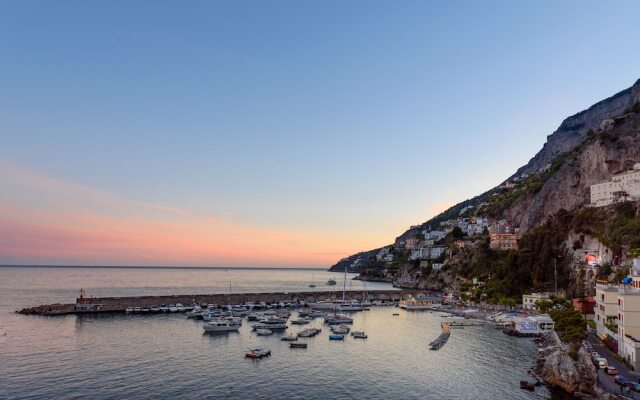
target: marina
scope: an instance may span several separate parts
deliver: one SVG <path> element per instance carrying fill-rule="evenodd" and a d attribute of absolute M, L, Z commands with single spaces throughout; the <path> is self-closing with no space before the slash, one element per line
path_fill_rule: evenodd
<path fill-rule="evenodd" d="M 351 320 L 349 333 L 341 340 L 329 340 L 331 324 L 324 323 L 328 310 L 315 310 L 306 306 L 281 308 L 280 301 L 268 302 L 269 308 L 251 310 L 243 317 L 237 331 L 205 333 L 203 326 L 207 321 L 190 317 L 190 311 L 169 313 L 169 305 L 180 303 L 186 308 L 194 306 L 188 299 L 165 300 L 166 312 L 143 312 L 140 304 L 140 312 L 83 313 L 46 317 L 13 313 L 20 306 L 58 302 L 79 297 L 80 275 L 88 293 L 102 293 L 104 297 L 136 297 L 135 293 L 158 294 L 208 293 L 204 290 L 194 290 L 192 281 L 219 280 L 233 274 L 235 286 L 250 290 L 258 279 L 265 291 L 276 293 L 285 286 L 288 292 L 305 292 L 313 272 L 317 281 L 324 282 L 334 274 L 309 271 L 183 271 L 144 269 L 34 269 L 12 274 L 14 270 L 0 268 L 0 310 L 4 323 L 0 353 L 4 366 L 3 383 L 7 393 L 33 393 L 31 397 L 7 396 L 12 399 L 70 398 L 80 397 L 90 385 L 95 399 L 125 398 L 136 399 L 154 398 L 164 400 L 180 397 L 234 399 L 251 392 L 258 398 L 282 398 L 320 400 L 328 398 L 381 399 L 395 397 L 414 398 L 406 393 L 420 394 L 420 398 L 450 398 L 462 393 L 476 393 L 475 388 L 482 385 L 483 390 L 475 399 L 496 399 L 506 392 L 516 399 L 548 398 L 550 394 L 544 386 L 532 393 L 518 389 L 519 381 L 525 379 L 538 350 L 534 342 L 506 335 L 490 326 L 471 326 L 453 333 L 447 344 L 438 351 L 429 351 L 428 342 L 441 334 L 442 311 L 408 311 L 392 306 L 368 306 L 369 310 L 338 314 Z M 252 326 L 265 317 L 288 314 L 288 321 L 311 317 L 312 321 L 303 325 L 287 323 L 288 327 L 269 336 L 258 336 Z M 212 318 L 230 317 L 228 304 L 245 305 L 243 301 L 236 303 L 219 303 L 212 313 Z M 272 355 L 254 359 L 245 357 L 249 349 L 269 349 Z M 314 386 L 302 388 L 296 383 L 307 381 L 315 376 L 323 376 Z M 340 387 L 346 373 L 355 378 L 347 389 Z M 125 286 L 105 288 L 106 271 L 110 282 L 121 282 Z M 384 286 L 368 283 L 370 297 Z M 307 349 L 289 348 L 296 341 L 307 344 Z M 58 285 L 48 288 L 42 283 L 45 279 Z M 355 337 L 358 331 L 366 333 L 367 339 Z M 343 294 L 339 289 L 333 295 L 340 300 Z M 175 288 L 177 280 L 189 286 Z M 473 375 L 466 374 L 469 368 L 476 368 Z M 362 287 L 352 290 L 362 296 Z M 461 382 L 452 390 L 451 381 Z M 149 289 L 151 280 L 158 286 Z M 236 306 L 234 311 L 247 312 Z M 55 273 L 56 279 L 46 277 Z M 224 290 L 222 282 L 217 289 Z"/>

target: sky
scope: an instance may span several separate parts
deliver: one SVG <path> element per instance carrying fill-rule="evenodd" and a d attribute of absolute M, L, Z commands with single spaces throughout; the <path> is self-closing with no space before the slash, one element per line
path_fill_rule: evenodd
<path fill-rule="evenodd" d="M 389 244 L 410 225 L 421 223 L 450 206 L 497 185 L 526 163 L 565 118 L 633 84 L 640 76 L 639 26 L 640 2 L 552 1 L 521 2 L 501 1 L 155 1 L 116 2 L 0 0 L 0 265 L 112 265 L 328 267 L 347 255 Z"/>

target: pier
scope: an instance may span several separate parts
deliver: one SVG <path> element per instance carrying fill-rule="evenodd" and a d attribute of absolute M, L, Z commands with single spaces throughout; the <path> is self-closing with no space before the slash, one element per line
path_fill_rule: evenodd
<path fill-rule="evenodd" d="M 220 305 L 252 303 L 272 303 L 276 302 L 295 303 L 303 301 L 307 303 L 342 298 L 342 293 L 334 290 L 320 291 L 283 292 L 259 293 L 204 294 L 163 295 L 159 296 L 98 297 L 84 297 L 83 291 L 75 303 L 59 304 L 49 304 L 25 308 L 16 312 L 27 315 L 52 315 L 124 313 L 128 307 L 134 307 L 147 308 L 155 306 L 174 304 L 180 303 L 186 305 L 201 304 L 213 304 Z M 371 290 L 365 293 L 361 291 L 352 290 L 344 292 L 347 300 L 363 300 L 398 301 L 408 295 L 414 295 L 420 291 L 414 290 Z"/>
<path fill-rule="evenodd" d="M 438 350 L 448 341 L 450 334 L 449 326 L 448 323 L 442 323 L 441 326 L 443 331 L 442 332 L 435 340 L 430 343 L 429 342 L 429 346 L 430 350 Z"/>

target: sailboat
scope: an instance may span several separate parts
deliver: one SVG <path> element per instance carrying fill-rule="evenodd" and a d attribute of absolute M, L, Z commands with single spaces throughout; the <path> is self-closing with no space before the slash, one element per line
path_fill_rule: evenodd
<path fill-rule="evenodd" d="M 349 302 L 346 301 L 346 285 L 347 271 L 347 267 L 345 267 L 344 273 L 343 290 L 342 303 L 338 306 L 337 310 L 342 312 L 347 311 L 361 311 L 364 309 L 359 304 L 355 304 L 352 300 Z"/>
<path fill-rule="evenodd" d="M 310 285 L 309 283 L 309 287 L 311 288 L 315 288 L 316 286 L 314 282 L 314 274 L 312 274 L 312 281 Z"/>

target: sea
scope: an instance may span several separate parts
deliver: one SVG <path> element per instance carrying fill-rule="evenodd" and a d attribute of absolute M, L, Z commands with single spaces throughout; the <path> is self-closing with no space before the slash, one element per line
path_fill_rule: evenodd
<path fill-rule="evenodd" d="M 534 399 L 565 398 L 542 386 L 531 392 L 519 389 L 519 381 L 532 378 L 528 375 L 537 354 L 536 344 L 532 340 L 510 337 L 490 325 L 454 329 L 448 342 L 438 351 L 429 350 L 428 343 L 439 335 L 442 312 L 407 311 L 392 307 L 377 307 L 353 314 L 353 330 L 364 330 L 369 338 L 329 341 L 329 328 L 319 319 L 306 326 L 290 326 L 286 332 L 294 333 L 309 325 L 324 329 L 318 336 L 306 339 L 308 349 L 290 349 L 279 333 L 266 337 L 256 336 L 245 319 L 238 333 L 205 334 L 199 321 L 189 319 L 183 314 L 77 316 L 73 315 L 50 317 L 18 315 L 15 311 L 26 307 L 52 303 L 73 303 L 82 287 L 88 295 L 103 296 L 269 292 L 308 290 L 311 283 L 317 284 L 316 290 L 327 290 L 326 281 L 334 277 L 338 282 L 333 290 L 342 291 L 343 275 L 319 270 L 302 269 L 37 267 L 0 267 L 0 399 L 392 399 Z M 349 273 L 344 287 L 354 290 L 392 289 L 389 283 L 354 281 Z M 259 360 L 246 359 L 243 355 L 252 347 L 270 348 L 272 356 Z"/>

